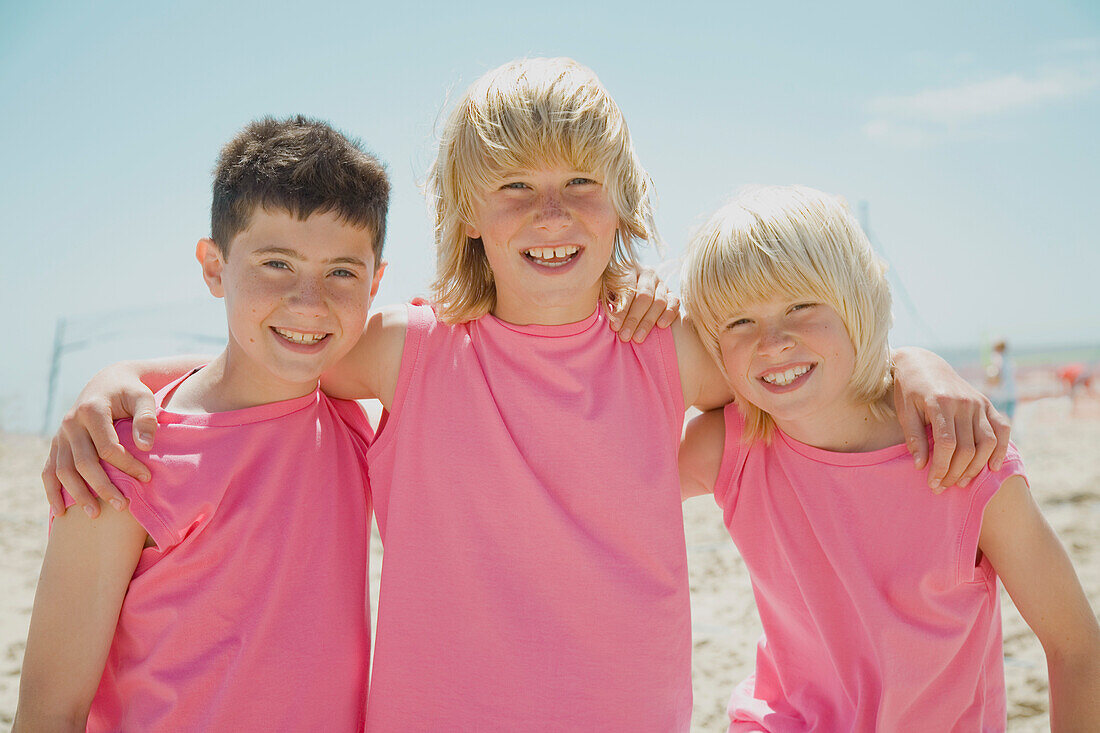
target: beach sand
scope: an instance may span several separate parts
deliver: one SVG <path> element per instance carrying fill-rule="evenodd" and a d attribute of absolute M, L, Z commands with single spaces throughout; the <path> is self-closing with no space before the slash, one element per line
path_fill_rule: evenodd
<path fill-rule="evenodd" d="M 684 508 L 693 611 L 695 705 L 692 731 L 725 731 L 725 704 L 732 687 L 752 670 L 755 644 L 760 631 L 746 571 L 724 528 L 718 508 L 707 496 L 689 501 Z M 1034 493 L 1048 519 L 1068 549 L 1095 611 L 1100 609 L 1100 473 L 1100 403 L 1080 405 L 1073 416 L 1066 399 L 1047 399 L 1022 406 L 1013 435 L 1025 459 Z M 0 676 L 0 727 L 10 727 L 17 700 L 18 679 L 37 576 L 46 537 L 46 509 L 38 476 L 48 449 L 46 442 L 36 437 L 5 434 L 0 435 Z M 1042 649 L 1007 597 L 1002 596 L 1010 731 L 1027 732 L 1048 730 L 1046 669 Z M 376 594 L 379 569 L 379 544 L 375 536 L 371 589 Z"/>

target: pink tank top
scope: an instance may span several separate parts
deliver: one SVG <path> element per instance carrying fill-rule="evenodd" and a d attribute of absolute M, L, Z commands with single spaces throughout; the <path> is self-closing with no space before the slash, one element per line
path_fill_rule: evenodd
<path fill-rule="evenodd" d="M 144 456 L 154 479 L 145 485 L 106 465 L 109 476 L 130 500 L 130 511 L 156 544 L 142 553 L 121 610 L 113 642 L 88 721 L 88 731 L 230 731 L 359 730 L 362 726 L 369 654 L 369 609 L 366 600 L 370 498 L 361 459 L 372 432 L 358 404 L 328 398 L 318 390 L 299 398 L 216 414 L 178 414 L 159 408 L 155 449 Z M 130 421 L 118 422 L 119 439 L 132 450 Z M 182 379 L 157 393 L 158 406 Z"/>
<path fill-rule="evenodd" d="M 676 458 L 684 408 L 671 332 L 656 330 L 644 344 L 624 344 L 609 330 L 602 309 L 581 322 L 559 326 L 513 326 L 491 316 L 453 327 L 438 321 L 429 307 L 410 306 L 407 337 L 393 406 L 367 456 L 378 525 L 385 546 L 367 730 L 590 731 L 687 731 L 691 712 L 690 629 L 686 559 Z"/>
<path fill-rule="evenodd" d="M 835 453 L 801 443 L 778 431 L 770 444 L 740 442 L 744 419 L 732 403 L 725 408 L 726 447 L 714 494 L 750 574 L 765 636 L 757 646 L 755 674 L 736 688 L 729 703 L 730 733 L 808 733 L 812 731 L 1004 731 L 1006 713 L 997 576 L 987 558 L 975 564 L 984 509 L 1006 478 L 1023 474 L 1023 464 L 1013 446 L 999 472 L 982 471 L 966 489 L 953 488 L 937 496 L 926 487 L 927 470 L 917 471 L 904 444 L 864 453 Z"/>

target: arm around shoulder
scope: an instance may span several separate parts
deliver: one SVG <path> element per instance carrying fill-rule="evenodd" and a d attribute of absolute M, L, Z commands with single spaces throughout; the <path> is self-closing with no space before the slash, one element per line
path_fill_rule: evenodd
<path fill-rule="evenodd" d="M 206 361 L 205 357 L 183 356 L 142 361 L 119 362 L 98 372 L 82 390 L 73 406 L 65 416 L 55 437 L 42 476 L 47 498 L 57 515 L 66 513 L 61 491 L 63 486 L 85 510 L 96 516 L 100 512 L 99 498 L 108 501 L 121 511 L 125 505 L 124 497 L 110 481 L 100 465 L 101 459 L 142 482 L 149 479 L 148 469 L 120 444 L 113 420 L 131 417 L 134 445 L 144 451 L 152 448 L 157 425 L 153 392 Z"/>
<path fill-rule="evenodd" d="M 677 318 L 671 325 L 676 349 L 685 406 L 694 406 L 702 410 L 707 410 L 723 406 L 733 399 L 733 394 L 721 370 L 703 345 L 691 324 L 690 318 Z"/>
<path fill-rule="evenodd" d="M 343 399 L 379 399 L 387 410 L 391 408 L 400 370 L 408 321 L 408 311 L 405 305 L 385 307 L 373 313 L 368 320 L 363 333 L 353 348 L 341 360 L 322 376 L 321 385 L 325 393 L 332 397 Z"/>
<path fill-rule="evenodd" d="M 1042 515 L 1022 477 L 1014 476 L 1007 479 L 986 507 L 978 546 L 991 562 L 1020 613 L 1039 639 L 1047 658 L 1051 703 L 1050 720 L 1053 733 L 1100 730 L 1100 627 L 1069 558 L 1053 530 Z"/>
<path fill-rule="evenodd" d="M 682 500 L 713 492 L 721 465 L 725 446 L 725 418 L 723 409 L 715 409 L 697 416 L 686 425 L 679 452 L 679 466 Z"/>
<path fill-rule="evenodd" d="M 93 520 L 81 512 L 69 512 L 54 519 L 37 589 L 24 658 L 14 731 L 85 730 L 87 714 L 97 689 L 114 635 L 121 605 L 147 537 L 146 532 L 129 512 L 105 512 Z"/>

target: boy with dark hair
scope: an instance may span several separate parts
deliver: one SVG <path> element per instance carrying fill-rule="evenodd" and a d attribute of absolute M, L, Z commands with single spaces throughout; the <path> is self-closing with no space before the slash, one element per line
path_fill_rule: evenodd
<path fill-rule="evenodd" d="M 362 724 L 369 658 L 369 625 L 366 587 L 370 501 L 362 456 L 372 432 L 358 404 L 328 398 L 317 389 L 320 375 L 351 349 L 361 334 L 382 274 L 381 253 L 390 186 L 381 163 L 324 123 L 301 118 L 254 121 L 224 147 L 215 172 L 211 238 L 200 239 L 196 252 L 209 290 L 227 303 L 228 345 L 213 361 L 164 387 L 157 395 L 158 442 L 147 458 L 153 479 L 145 484 L 109 467 L 111 478 L 129 500 L 129 511 L 105 512 L 95 521 L 79 511 L 54 517 L 35 602 L 22 676 L 15 730 L 204 730 L 295 729 L 305 721 L 322 721 L 333 730 L 357 730 Z M 81 632 L 72 634 L 70 614 L 80 608 Z"/>

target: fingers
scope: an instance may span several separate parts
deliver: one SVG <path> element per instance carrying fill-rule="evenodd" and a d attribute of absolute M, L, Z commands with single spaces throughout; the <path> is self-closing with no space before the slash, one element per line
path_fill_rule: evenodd
<path fill-rule="evenodd" d="M 933 403 L 930 418 L 930 423 L 932 427 L 934 446 L 928 470 L 928 486 L 934 490 L 941 489 L 945 477 L 948 473 L 956 447 L 956 430 L 953 417 L 948 417 L 939 406 Z"/>
<path fill-rule="evenodd" d="M 623 326 L 619 333 L 620 339 L 624 341 L 632 340 L 639 343 L 643 341 L 667 307 L 668 290 L 660 283 L 654 292 L 640 292 L 636 294 L 630 311 L 625 316 Z"/>
<path fill-rule="evenodd" d="M 919 471 L 926 465 L 928 457 L 928 438 L 922 413 L 913 405 L 902 398 L 900 391 L 895 391 L 895 407 L 898 419 L 903 431 L 907 447 L 914 458 L 914 465 Z"/>
<path fill-rule="evenodd" d="M 619 333 L 619 338 L 623 341 L 643 342 L 654 326 L 669 327 L 679 314 L 680 299 L 672 294 L 653 269 L 645 267 L 638 267 L 636 272 L 637 280 L 635 288 L 623 293 L 619 306 L 611 316 L 610 321 L 611 328 Z"/>
<path fill-rule="evenodd" d="M 940 482 L 942 488 L 958 485 L 965 486 L 966 482 L 962 480 L 966 471 L 974 460 L 976 449 L 973 417 L 968 414 L 956 415 L 952 422 L 954 434 L 954 450 L 951 455 L 947 471 Z M 940 449 L 938 440 L 934 450 Z M 984 465 L 984 459 L 979 465 Z M 935 456 L 932 463 L 936 462 Z"/>
<path fill-rule="evenodd" d="M 132 425 L 134 443 L 139 449 L 148 451 L 152 448 L 157 425 L 154 395 L 148 391 L 141 391 L 131 400 L 130 411 L 134 416 Z M 113 462 L 111 464 L 144 481 L 149 478 L 141 478 L 125 468 Z M 138 462 L 133 462 L 145 469 L 143 465 Z"/>
<path fill-rule="evenodd" d="M 656 324 L 659 328 L 667 328 L 673 323 L 680 314 L 680 300 L 674 293 L 668 292 L 668 301 L 664 313 L 657 319 Z"/>
<path fill-rule="evenodd" d="M 997 436 L 985 410 L 980 410 L 975 413 L 971 427 L 975 441 L 975 450 L 974 455 L 969 464 L 965 469 L 959 482 L 959 486 L 966 486 L 983 470 L 993 454 L 997 446 Z"/>
<path fill-rule="evenodd" d="M 86 433 L 95 448 L 94 465 L 87 465 L 92 475 L 87 474 L 78 463 L 78 467 L 85 479 L 91 483 L 102 499 L 115 500 L 125 503 L 125 499 L 109 481 L 103 487 L 107 493 L 100 491 L 100 486 L 91 480 L 102 474 L 105 480 L 106 474 L 102 470 L 100 459 L 141 481 L 149 481 L 149 472 L 145 465 L 132 456 L 121 444 L 110 412 L 93 403 L 84 403 L 77 408 L 79 424 L 70 427 L 74 433 Z M 153 412 L 152 400 L 146 405 L 139 399 L 133 401 L 142 403 L 142 411 Z M 74 456 L 87 457 L 77 452 L 74 443 Z M 142 431 L 149 432 L 149 427 L 142 427 Z M 79 446 L 83 447 L 85 443 L 81 441 Z M 155 423 L 155 412 L 152 419 Z M 146 425 L 150 418 L 146 417 Z M 139 430 L 135 426 L 135 434 Z"/>
<path fill-rule="evenodd" d="M 990 456 L 988 463 L 990 469 L 994 471 L 1000 470 L 1006 457 L 1009 444 L 1011 423 L 1008 419 L 994 408 L 992 404 L 988 404 L 983 414 L 987 418 L 996 439 L 996 445 Z"/>
<path fill-rule="evenodd" d="M 76 465 L 71 442 L 65 434 L 66 423 L 69 419 L 68 415 L 63 421 L 61 430 L 54 440 L 56 451 L 51 451 L 55 460 L 55 471 L 57 479 L 77 504 L 92 518 L 98 516 L 100 509 L 98 500 L 84 481 Z M 91 441 L 85 437 L 90 445 Z"/>
<path fill-rule="evenodd" d="M 56 470 L 57 477 L 75 501 L 92 517 L 97 516 L 100 508 L 99 499 L 107 501 L 118 511 L 127 507 L 127 499 L 109 479 L 100 462 L 101 458 L 127 472 L 148 478 L 148 469 L 126 452 L 119 443 L 108 412 L 90 403 L 84 403 L 65 416 L 57 439 Z"/>
<path fill-rule="evenodd" d="M 55 516 L 62 516 L 65 512 L 65 503 L 62 494 L 62 485 L 57 476 L 56 469 L 56 460 L 58 449 L 58 440 L 56 435 L 51 442 L 50 452 L 41 474 L 43 486 L 49 503 Z"/>
<path fill-rule="evenodd" d="M 632 305 L 635 297 L 635 293 L 632 289 L 628 289 L 620 294 L 621 302 L 617 304 L 617 308 L 609 314 L 609 325 L 613 331 L 620 332 L 623 325 L 625 315 Z"/>

